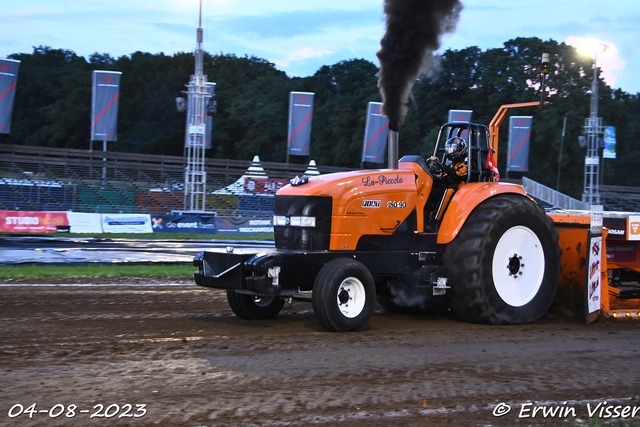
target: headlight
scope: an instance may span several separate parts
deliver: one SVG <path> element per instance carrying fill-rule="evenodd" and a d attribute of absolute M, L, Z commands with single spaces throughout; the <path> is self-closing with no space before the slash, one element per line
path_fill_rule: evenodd
<path fill-rule="evenodd" d="M 288 225 L 298 227 L 316 227 L 316 217 L 302 216 L 293 216 L 289 217 L 283 216 L 274 216 L 273 220 L 274 222 L 274 226 L 284 226 Z"/>
<path fill-rule="evenodd" d="M 303 227 L 315 227 L 316 225 L 316 219 L 317 218 L 313 217 L 304 216 L 300 218 L 301 224 L 299 224 Z"/>

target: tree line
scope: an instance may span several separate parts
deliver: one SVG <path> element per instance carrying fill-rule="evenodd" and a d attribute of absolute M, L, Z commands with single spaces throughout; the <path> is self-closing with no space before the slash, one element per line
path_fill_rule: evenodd
<path fill-rule="evenodd" d="M 447 121 L 449 109 L 473 110 L 473 122 L 488 124 L 500 105 L 539 99 L 541 53 L 550 52 L 552 69 L 546 81 L 546 99 L 553 105 L 545 109 L 518 110 L 513 114 L 534 116 L 528 177 L 555 189 L 563 119 L 568 117 L 561 167 L 561 191 L 579 199 L 582 192 L 585 150 L 579 147 L 578 138 L 583 132 L 584 121 L 589 115 L 593 59 L 578 53 L 574 47 L 551 40 L 543 41 L 537 38 L 517 38 L 504 43 L 503 47 L 483 51 L 477 47 L 445 51 L 438 59 L 438 68 L 416 81 L 409 104 L 409 112 L 400 131 L 400 155 L 417 154 L 427 157 L 432 153 L 440 126 Z M 109 150 L 153 154 L 182 155 L 186 117 L 175 108 L 175 98 L 182 95 L 194 67 L 193 53 L 177 53 L 172 56 L 139 52 L 117 58 L 95 52 L 87 60 L 71 51 L 40 46 L 30 54 L 13 54 L 8 57 L 21 61 L 10 135 L 0 135 L 0 143 L 88 149 L 90 144 L 91 72 L 96 69 L 122 72 L 119 103 L 118 142 L 109 142 Z M 206 156 L 225 159 L 249 159 L 258 154 L 263 161 L 284 162 L 286 158 L 289 91 L 315 92 L 310 155 L 319 164 L 358 168 L 361 161 L 367 102 L 381 100 L 377 82 L 378 65 L 362 59 L 353 59 L 322 67 L 310 77 L 289 77 L 266 60 L 247 56 L 205 54 L 204 71 L 216 86 L 217 114 L 213 119 L 212 148 Z M 640 186 L 640 175 L 634 172 L 640 162 L 640 95 L 613 89 L 599 79 L 599 113 L 606 125 L 616 126 L 618 159 L 605 160 L 604 184 Z M 508 134 L 506 123 L 501 133 L 499 168 L 505 176 Z M 310 159 L 291 156 L 291 161 L 302 163 Z M 514 178 L 524 174 L 511 172 Z"/>

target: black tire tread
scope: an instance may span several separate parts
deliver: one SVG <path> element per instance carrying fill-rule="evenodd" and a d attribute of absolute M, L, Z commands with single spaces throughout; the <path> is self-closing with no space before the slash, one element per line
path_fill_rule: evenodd
<path fill-rule="evenodd" d="M 268 305 L 263 307 L 256 305 L 250 295 L 238 293 L 233 289 L 227 289 L 227 300 L 234 314 L 244 320 L 263 320 L 275 318 L 281 310 L 284 304 L 284 299 L 277 297 Z"/>
<path fill-rule="evenodd" d="M 327 263 L 320 271 L 314 282 L 312 301 L 313 311 L 318 321 L 323 328 L 331 332 L 353 332 L 367 329 L 369 320 L 373 313 L 375 302 L 375 285 L 372 277 L 367 268 L 357 260 L 349 258 L 338 258 Z M 362 313 L 359 320 L 355 322 L 346 322 L 335 313 L 336 306 L 334 304 L 337 289 L 333 288 L 338 282 L 351 275 L 358 276 L 369 293 Z"/>
<path fill-rule="evenodd" d="M 483 202 L 471 213 L 457 236 L 448 246 L 443 257 L 443 261 L 447 267 L 451 288 L 450 297 L 451 308 L 461 319 L 474 323 L 502 324 L 515 323 L 528 323 L 536 321 L 546 313 L 554 299 L 561 268 L 560 258 L 561 250 L 558 244 L 558 233 L 554 228 L 552 220 L 529 199 L 518 195 L 497 195 Z M 545 231 L 554 243 L 555 253 L 550 255 L 557 265 L 548 272 L 555 278 L 555 289 L 551 298 L 545 304 L 544 309 L 539 312 L 514 320 L 496 311 L 489 301 L 482 283 L 483 268 L 491 268 L 481 263 L 485 249 L 485 243 L 495 224 L 503 222 L 510 218 L 526 215 L 527 211 L 543 222 Z"/>

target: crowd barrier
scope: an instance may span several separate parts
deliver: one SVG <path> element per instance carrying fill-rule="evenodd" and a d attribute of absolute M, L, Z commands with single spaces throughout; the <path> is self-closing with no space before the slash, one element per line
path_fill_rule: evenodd
<path fill-rule="evenodd" d="M 44 233 L 59 232 L 82 233 L 178 233 L 201 234 L 273 234 L 272 218 L 242 218 L 207 216 L 177 215 L 121 214 L 102 214 L 67 212 L 0 211 L 0 232 L 35 232 Z"/>

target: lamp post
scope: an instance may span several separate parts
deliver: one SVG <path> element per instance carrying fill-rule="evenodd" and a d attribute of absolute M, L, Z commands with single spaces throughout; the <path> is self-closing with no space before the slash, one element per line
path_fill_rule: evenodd
<path fill-rule="evenodd" d="M 600 46 L 604 47 L 603 52 L 606 52 L 608 46 L 604 44 L 598 44 L 594 57 L 594 74 L 591 92 L 590 117 L 585 120 L 584 132 L 587 137 L 587 154 L 585 160 L 585 175 L 583 196 L 582 201 L 590 205 L 600 205 L 599 178 L 600 159 L 598 153 L 598 135 L 604 133 L 604 128 L 602 124 L 602 118 L 598 117 L 599 86 L 598 79 L 597 57 Z"/>

